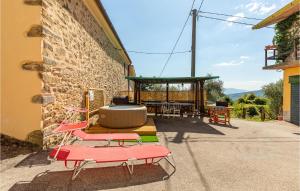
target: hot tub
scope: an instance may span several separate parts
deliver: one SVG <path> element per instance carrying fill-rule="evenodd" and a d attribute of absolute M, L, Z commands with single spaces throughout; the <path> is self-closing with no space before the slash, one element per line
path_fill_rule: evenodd
<path fill-rule="evenodd" d="M 99 114 L 100 118 L 99 121 L 100 125 L 104 127 L 115 128 L 124 128 L 137 127 L 141 126 L 145 124 L 147 119 L 147 110 L 145 106 L 135 105 L 118 105 L 116 106 L 104 106 L 100 108 Z"/>

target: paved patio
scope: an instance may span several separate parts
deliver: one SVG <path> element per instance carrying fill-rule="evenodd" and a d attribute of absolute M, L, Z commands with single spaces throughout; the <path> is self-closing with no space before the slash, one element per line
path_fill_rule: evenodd
<path fill-rule="evenodd" d="M 1 161 L 1 177 L 0 190 L 120 190 L 160 190 L 185 191 L 195 190 L 200 191 L 245 190 L 268 190 L 272 191 L 295 190 L 300 190 L 300 132 L 298 127 L 285 122 L 256 122 L 233 119 L 231 127 L 209 124 L 207 118 L 202 119 L 159 119 L 155 120 L 159 133 L 160 142 L 168 147 L 173 153 L 176 161 L 177 169 L 176 173 L 167 181 L 161 180 L 169 169 L 163 162 L 162 166 L 152 166 L 138 165 L 133 176 L 129 176 L 127 172 L 121 167 L 114 167 L 92 168 L 83 171 L 75 181 L 70 181 L 71 171 L 65 169 L 62 163 L 56 162 L 51 164 L 46 160 L 47 152 L 41 152 L 19 156 Z"/>

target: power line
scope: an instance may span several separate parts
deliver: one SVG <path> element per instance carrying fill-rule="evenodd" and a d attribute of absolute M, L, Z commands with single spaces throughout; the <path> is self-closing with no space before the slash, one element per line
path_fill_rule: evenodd
<path fill-rule="evenodd" d="M 167 52 L 149 52 L 139 51 L 131 50 L 127 50 L 127 52 L 141 54 L 156 55 L 154 54 L 159 55 L 163 55 L 178 54 L 182 54 L 191 52 L 190 50 L 184 51 L 180 51 L 171 53 Z"/>
<path fill-rule="evenodd" d="M 232 21 L 224 19 L 213 17 L 206 16 L 200 15 L 199 16 L 199 17 L 203 17 L 204 18 L 216 20 L 228 22 L 238 24 L 246 25 L 251 26 L 256 26 L 254 24 L 242 22 L 236 21 Z M 265 27 L 268 28 L 274 29 L 274 27 Z"/>
<path fill-rule="evenodd" d="M 185 22 L 177 39 L 172 49 L 171 54 L 170 53 L 159 75 L 160 76 L 162 75 L 164 71 L 172 56 L 179 41 L 186 26 L 190 16 L 190 12 L 191 12 L 194 6 L 195 0 L 193 0 L 192 4 L 187 17 Z"/>
<path fill-rule="evenodd" d="M 233 15 L 222 13 L 212 12 L 204 11 L 200 11 L 200 13 L 210 14 L 222 16 L 227 16 L 241 18 L 247 19 L 258 20 L 260 21 L 264 19 L 262 19 L 251 17 L 247 17 L 243 16 Z"/>
<path fill-rule="evenodd" d="M 198 13 L 199 13 L 202 7 L 204 0 L 202 0 L 197 12 Z"/>
<path fill-rule="evenodd" d="M 144 51 L 130 50 L 126 50 L 126 52 L 140 54 L 155 55 L 163 55 L 178 54 L 182 54 L 191 52 L 191 50 L 182 51 L 172 52 L 174 53 L 166 52 L 150 52 Z M 119 51 L 125 51 L 122 49 L 114 48 Z"/>

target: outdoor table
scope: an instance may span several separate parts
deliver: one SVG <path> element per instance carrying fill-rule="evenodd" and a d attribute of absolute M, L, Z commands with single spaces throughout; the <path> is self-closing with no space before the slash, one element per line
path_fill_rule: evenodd
<path fill-rule="evenodd" d="M 144 102 L 144 105 L 147 107 L 155 107 L 155 115 L 156 117 L 158 112 L 158 108 L 159 108 L 163 105 L 167 103 L 168 105 L 172 106 L 176 105 L 182 107 L 180 108 L 187 107 L 191 107 L 195 104 L 191 103 L 175 102 L 146 102 L 148 101 Z"/>

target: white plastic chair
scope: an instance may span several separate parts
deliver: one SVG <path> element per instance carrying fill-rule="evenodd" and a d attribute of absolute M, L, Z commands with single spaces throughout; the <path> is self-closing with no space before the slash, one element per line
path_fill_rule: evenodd
<path fill-rule="evenodd" d="M 162 113 L 162 117 L 164 117 L 167 113 L 169 118 L 171 111 L 169 103 L 165 102 L 164 104 L 163 102 L 161 109 Z"/>
<path fill-rule="evenodd" d="M 172 107 L 172 109 L 173 117 L 175 117 L 178 113 L 179 117 L 181 113 L 180 114 L 181 110 L 181 108 L 180 104 L 176 103 L 174 103 Z"/>

